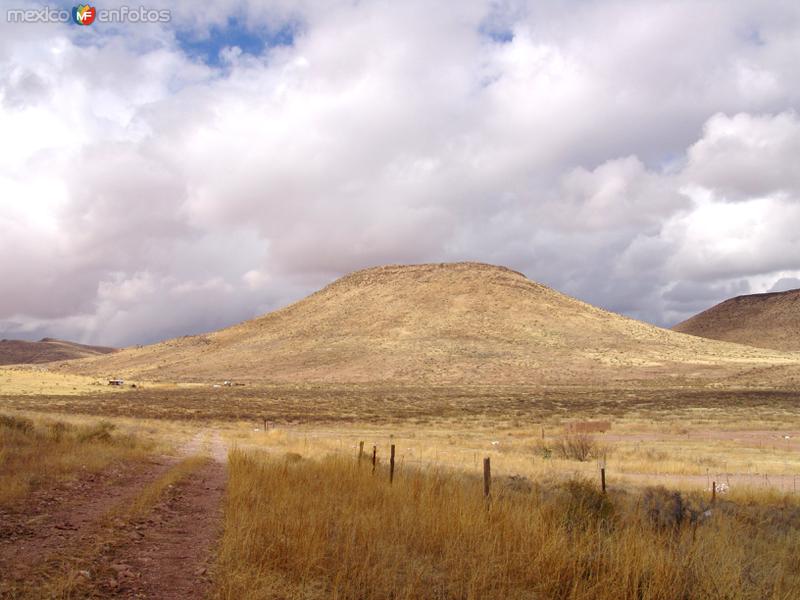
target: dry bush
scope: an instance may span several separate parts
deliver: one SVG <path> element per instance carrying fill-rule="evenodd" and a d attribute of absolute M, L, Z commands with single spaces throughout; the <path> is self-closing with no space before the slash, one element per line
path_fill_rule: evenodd
<path fill-rule="evenodd" d="M 562 490 L 560 503 L 564 510 L 563 514 L 565 521 L 570 529 L 576 526 L 584 528 L 601 526 L 607 528 L 611 526 L 614 515 L 614 506 L 608 495 L 603 493 L 595 484 L 584 479 L 573 479 L 566 482 Z"/>
<path fill-rule="evenodd" d="M 486 509 L 481 480 L 444 471 L 401 471 L 390 486 L 385 468 L 372 475 L 369 466 L 338 457 L 289 463 L 282 458 L 238 450 L 231 453 L 223 535 L 216 572 L 216 597 L 233 600 L 411 599 L 518 600 L 533 598 L 613 600 L 640 599 L 658 600 L 720 598 L 747 599 L 800 597 L 800 571 L 797 567 L 800 534 L 796 528 L 776 534 L 738 516 L 720 512 L 694 532 L 692 527 L 678 526 L 668 532 L 644 522 L 635 497 L 617 494 L 602 495 L 590 481 L 572 481 L 562 486 L 537 484 L 531 492 L 499 494 Z"/>
<path fill-rule="evenodd" d="M 27 418 L 10 415 L 0 414 L 0 427 L 4 428 L 25 434 L 29 434 L 33 429 L 33 421 Z"/>
<path fill-rule="evenodd" d="M 661 486 L 647 488 L 643 493 L 641 506 L 645 520 L 655 528 L 665 530 L 674 530 L 680 527 L 686 520 L 691 518 L 691 510 L 687 502 L 678 491 L 670 491 Z"/>
<path fill-rule="evenodd" d="M 0 500 L 0 507 L 10 504 L 24 497 L 34 486 L 82 471 L 99 470 L 115 460 L 139 458 L 148 453 L 149 444 L 127 435 L 114 435 L 114 425 L 106 422 L 84 425 L 73 425 L 59 421 L 33 420 L 14 415 L 0 414 Z"/>
<path fill-rule="evenodd" d="M 544 459 L 557 458 L 584 462 L 591 459 L 605 459 L 609 456 L 611 451 L 609 447 L 598 443 L 595 437 L 582 433 L 564 435 L 550 443 L 543 441 L 537 441 L 533 446 L 534 454 Z"/>
<path fill-rule="evenodd" d="M 563 436 L 555 441 L 554 448 L 555 452 L 558 457 L 568 460 L 586 461 L 593 458 L 602 458 L 606 457 L 608 450 L 597 443 L 595 438 L 584 433 L 577 433 Z"/>

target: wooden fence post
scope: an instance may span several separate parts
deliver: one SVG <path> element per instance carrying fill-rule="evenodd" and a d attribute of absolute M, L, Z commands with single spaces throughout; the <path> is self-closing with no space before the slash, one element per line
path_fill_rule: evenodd
<path fill-rule="evenodd" d="M 714 480 L 712 483 L 712 494 L 711 503 L 713 504 L 715 503 L 716 495 L 716 483 Z"/>
<path fill-rule="evenodd" d="M 393 482 L 395 465 L 395 444 L 392 444 L 390 451 L 390 484 Z"/>
<path fill-rule="evenodd" d="M 606 484 L 605 471 L 605 467 L 601 467 L 600 471 L 601 473 L 601 489 L 603 494 L 607 493 L 606 492 Z"/>
<path fill-rule="evenodd" d="M 265 417 L 263 418 L 264 426 L 264 430 L 266 433 L 267 429 L 267 418 Z"/>
<path fill-rule="evenodd" d="M 373 446 L 372 459 L 372 473 L 374 474 L 375 472 L 377 460 L 377 448 L 374 444 Z"/>
<path fill-rule="evenodd" d="M 483 463 L 483 472 L 484 494 L 485 499 L 488 500 L 490 496 L 491 480 L 491 471 L 490 458 L 485 456 Z"/>
<path fill-rule="evenodd" d="M 363 455 L 364 442 L 360 440 L 359 445 L 358 460 L 359 464 L 362 461 Z"/>

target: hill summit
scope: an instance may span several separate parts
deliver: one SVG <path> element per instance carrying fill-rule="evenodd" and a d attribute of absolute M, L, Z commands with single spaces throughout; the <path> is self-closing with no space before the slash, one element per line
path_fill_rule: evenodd
<path fill-rule="evenodd" d="M 781 354 L 719 343 L 679 334 L 608 312 L 557 292 L 509 269 L 480 263 L 443 264 L 395 265 L 366 269 L 346 276 L 290 306 L 214 333 L 185 337 L 76 363 L 68 369 L 98 375 L 169 381 L 382 382 L 464 384 L 586 384 L 683 376 L 713 379 L 722 373 L 721 363 L 738 369 L 742 363 L 792 362 Z"/>
<path fill-rule="evenodd" d="M 757 347 L 789 351 L 800 351 L 800 289 L 788 291 L 737 296 L 714 306 L 675 326 L 673 330 L 706 338 L 744 344 Z"/>
<path fill-rule="evenodd" d="M 56 361 L 70 360 L 114 352 L 114 348 L 84 345 L 52 338 L 44 338 L 39 341 L 10 340 L 6 339 L 0 340 L 0 365 L 31 364 L 38 364 Z"/>

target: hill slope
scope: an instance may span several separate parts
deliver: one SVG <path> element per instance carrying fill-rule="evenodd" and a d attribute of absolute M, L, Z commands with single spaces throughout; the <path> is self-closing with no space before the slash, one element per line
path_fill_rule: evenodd
<path fill-rule="evenodd" d="M 371 382 L 579 384 L 677 377 L 710 380 L 735 372 L 743 366 L 797 365 L 799 357 L 720 343 L 683 335 L 610 313 L 559 293 L 509 269 L 476 263 L 460 263 L 380 267 L 356 272 L 285 308 L 217 332 L 182 338 L 71 364 L 66 369 L 89 374 L 170 381 L 196 381 Z"/>
<path fill-rule="evenodd" d="M 70 360 L 115 352 L 114 348 L 84 345 L 66 341 L 49 338 L 45 338 L 37 342 L 18 340 L 0 340 L 0 365 L 27 364 L 37 364 L 56 361 Z"/>
<path fill-rule="evenodd" d="M 722 302 L 675 326 L 672 330 L 706 338 L 744 344 L 757 347 L 789 351 L 800 351 L 800 289 L 790 291 L 739 296 Z"/>

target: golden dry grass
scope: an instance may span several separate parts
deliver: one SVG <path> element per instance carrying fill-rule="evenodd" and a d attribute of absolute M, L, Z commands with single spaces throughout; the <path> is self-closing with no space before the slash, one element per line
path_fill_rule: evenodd
<path fill-rule="evenodd" d="M 0 507 L 11 504 L 25 497 L 32 489 L 81 472 L 92 472 L 100 470 L 113 461 L 142 459 L 153 450 L 153 443 L 115 430 L 116 426 L 107 421 L 89 420 L 79 423 L 43 418 L 32 419 L 14 414 L 0 413 Z"/>
<path fill-rule="evenodd" d="M 690 518 L 677 525 L 669 493 L 656 492 L 646 496 L 617 493 L 605 498 L 592 483 L 577 481 L 526 486 L 496 481 L 489 510 L 482 497 L 480 480 L 440 470 L 403 472 L 390 486 L 383 466 L 372 476 L 369 466 L 335 456 L 316 461 L 235 451 L 230 456 L 230 478 L 226 502 L 225 525 L 217 572 L 219 598 L 243 600 L 338 598 L 410 599 L 419 598 L 499 599 L 532 598 L 613 599 L 792 598 L 800 595 L 800 518 L 797 506 L 784 498 L 778 506 L 743 507 L 729 503 L 714 507 L 711 517 L 694 527 Z M 698 511 L 708 508 L 696 499 L 688 504 Z"/>
<path fill-rule="evenodd" d="M 390 444 L 396 444 L 398 468 L 441 467 L 465 473 L 480 474 L 483 456 L 490 456 L 497 474 L 522 475 L 534 478 L 568 478 L 577 474 L 597 481 L 599 476 L 597 456 L 604 456 L 609 483 L 616 488 L 629 488 L 658 484 L 679 488 L 710 491 L 712 481 L 725 484 L 725 493 L 739 492 L 745 489 L 776 488 L 790 493 L 800 489 L 800 450 L 797 438 L 800 422 L 788 423 L 795 437 L 788 444 L 776 430 L 714 430 L 720 439 L 713 439 L 708 425 L 683 425 L 680 433 L 650 430 L 648 423 L 620 420 L 618 429 L 591 437 L 600 452 L 583 461 L 563 457 L 558 450 L 559 442 L 569 435 L 562 426 L 546 424 L 546 438 L 542 440 L 540 427 L 517 427 L 506 424 L 486 423 L 481 427 L 452 424 L 448 426 L 351 424 L 330 426 L 278 426 L 265 432 L 254 423 L 218 424 L 229 442 L 242 448 L 262 449 L 277 454 L 292 453 L 315 459 L 330 454 L 354 457 L 362 440 L 369 454 L 376 445 L 379 459 L 385 462 Z"/>
<path fill-rule="evenodd" d="M 142 437 L 169 438 L 174 445 L 204 427 L 220 429 L 232 443 L 309 456 L 339 451 L 351 455 L 359 441 L 378 446 L 382 454 L 393 440 L 397 443 L 400 460 L 409 465 L 442 465 L 464 471 L 478 471 L 482 455 L 489 454 L 503 473 L 542 476 L 582 474 L 596 479 L 597 463 L 563 460 L 554 452 L 547 459 L 540 450 L 542 427 L 549 447 L 578 423 L 589 421 L 609 421 L 611 430 L 593 434 L 599 444 L 610 451 L 607 458 L 610 480 L 614 485 L 658 483 L 679 487 L 708 488 L 712 480 L 727 482 L 732 489 L 745 486 L 794 489 L 800 470 L 800 416 L 797 393 L 778 390 L 628 389 L 533 388 L 517 386 L 456 386 L 282 385 L 229 388 L 160 386 L 115 393 L 89 394 L 78 396 L 0 396 L 0 408 L 104 416 Z M 275 429 L 264 435 L 262 419 L 267 418 Z"/>
<path fill-rule="evenodd" d="M 225 536 L 220 552 L 218 596 L 226 598 L 675 598 L 790 598 L 797 594 L 798 496 L 775 488 L 776 479 L 800 471 L 800 420 L 795 393 L 775 390 L 627 389 L 532 388 L 509 386 L 249 386 L 242 388 L 183 387 L 163 385 L 117 393 L 0 397 L 0 412 L 11 408 L 52 413 L 36 419 L 72 421 L 76 427 L 99 421 L 96 417 L 55 417 L 59 411 L 108 416 L 123 431 L 177 445 L 202 430 L 219 431 L 229 443 L 241 447 L 232 457 Z M 656 483 L 691 491 L 695 508 L 710 502 L 706 479 L 723 482 L 726 473 L 769 473 L 769 486 L 740 485 L 733 476 L 712 521 L 699 526 L 693 541 L 690 526 L 671 533 L 654 529 L 640 509 L 645 486 Z M 541 444 L 552 445 L 587 421 L 609 421 L 610 430 L 590 434 L 608 453 L 606 462 L 614 517 L 602 524 L 583 515 L 584 507 L 566 510 L 576 495 L 595 507 L 598 463 L 542 456 Z M 69 593 L 86 587 L 74 575 L 81 561 L 67 561 L 46 589 Z M 494 505 L 487 515 L 480 496 L 480 465 L 483 456 L 491 456 L 495 482 Z M 353 468 L 359 440 L 379 448 L 378 476 Z M 510 475 L 524 476 L 534 484 L 532 494 L 500 493 Z M 385 468 L 389 443 L 398 447 L 397 484 L 386 486 Z M 166 479 L 141 493 L 144 511 L 172 480 Z M 263 432 L 264 415 L 273 423 Z M 589 484 L 569 484 L 577 476 Z M 75 557 L 92 555 L 76 550 Z"/>
<path fill-rule="evenodd" d="M 53 372 L 42 366 L 0 367 L 0 396 L 31 396 L 50 395 L 71 396 L 117 390 L 106 390 L 107 381 L 94 377 Z"/>

